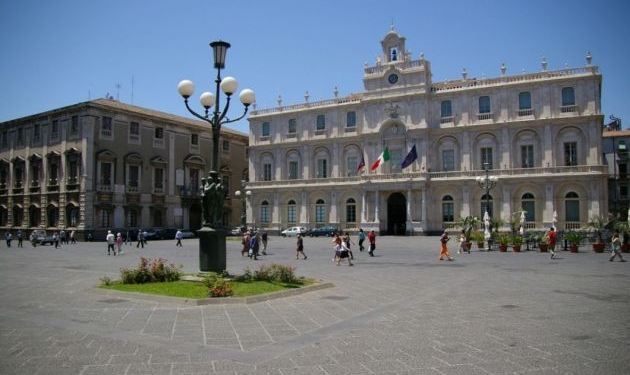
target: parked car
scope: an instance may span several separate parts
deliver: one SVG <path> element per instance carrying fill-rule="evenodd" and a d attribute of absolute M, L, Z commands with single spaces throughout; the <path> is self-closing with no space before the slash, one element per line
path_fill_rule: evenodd
<path fill-rule="evenodd" d="M 166 228 L 153 228 L 146 231 L 145 240 L 156 240 L 175 239 L 176 229 Z"/>
<path fill-rule="evenodd" d="M 233 227 L 228 233 L 229 235 L 234 236 L 240 236 L 244 234 L 244 228 L 240 227 Z"/>
<path fill-rule="evenodd" d="M 295 236 L 298 234 L 305 235 L 307 231 L 305 227 L 299 227 L 295 226 L 297 227 L 290 227 L 282 231 L 281 234 L 284 237 L 290 237 Z"/>
<path fill-rule="evenodd" d="M 337 228 L 329 226 L 325 226 L 327 227 L 321 227 L 312 229 L 306 232 L 306 235 L 310 237 L 317 237 L 321 236 L 332 237 L 338 230 Z"/>
<path fill-rule="evenodd" d="M 52 233 L 50 234 L 45 230 L 34 230 L 35 236 L 35 240 L 36 244 L 43 245 L 44 245 L 48 244 L 53 245 L 54 242 L 52 237 Z"/>

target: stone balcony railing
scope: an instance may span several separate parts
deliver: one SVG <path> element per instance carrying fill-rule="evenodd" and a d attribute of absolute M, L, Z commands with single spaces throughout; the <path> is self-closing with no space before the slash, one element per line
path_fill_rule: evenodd
<path fill-rule="evenodd" d="M 318 185 L 322 187 L 341 184 L 356 185 L 367 183 L 391 183 L 413 181 L 419 181 L 466 180 L 475 181 L 476 177 L 485 177 L 485 170 L 475 170 L 471 171 L 416 172 L 406 172 L 386 174 L 375 174 L 365 173 L 358 176 L 303 179 L 263 181 L 248 181 L 248 188 L 254 189 L 259 188 L 276 188 L 296 186 L 307 184 L 311 186 Z M 582 165 L 580 166 L 569 166 L 526 168 L 504 169 L 491 170 L 490 175 L 503 179 L 511 179 L 550 176 L 570 176 L 576 173 L 583 174 L 608 174 L 607 165 L 596 166 Z"/>

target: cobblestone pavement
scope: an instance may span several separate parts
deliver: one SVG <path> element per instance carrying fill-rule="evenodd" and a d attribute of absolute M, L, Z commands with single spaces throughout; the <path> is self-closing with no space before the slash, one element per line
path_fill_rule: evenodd
<path fill-rule="evenodd" d="M 119 278 L 120 267 L 134 268 L 142 255 L 184 265 L 184 272 L 198 271 L 198 242 L 194 239 L 185 240 L 183 248 L 175 248 L 175 241 L 153 241 L 143 249 L 127 245 L 123 255 L 107 257 L 105 242 L 71 244 L 55 250 L 50 246 L 15 248 L 0 244 L 0 374 L 241 374 L 630 374 L 630 263 L 608 262 L 608 254 L 596 254 L 586 246 L 578 253 L 559 252 L 559 259 L 551 260 L 548 254 L 531 251 L 501 253 L 476 251 L 455 257 L 455 261 L 438 261 L 439 245 L 438 237 L 379 237 L 375 258 L 355 249 L 354 267 L 333 265 L 330 238 L 305 238 L 306 260 L 294 260 L 295 238 L 271 237 L 269 254 L 256 262 L 240 255 L 238 241 L 228 241 L 228 271 L 234 274 L 272 262 L 296 266 L 296 274 L 315 277 L 335 286 L 297 295 L 248 304 L 220 303 L 196 306 L 166 300 L 105 293 L 96 289 L 101 277 Z"/>

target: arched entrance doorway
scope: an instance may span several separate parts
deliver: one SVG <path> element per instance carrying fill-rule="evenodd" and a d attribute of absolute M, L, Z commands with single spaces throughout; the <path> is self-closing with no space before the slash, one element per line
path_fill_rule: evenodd
<path fill-rule="evenodd" d="M 394 193 L 389 196 L 387 203 L 387 235 L 404 235 L 406 231 L 406 214 L 407 210 L 406 205 L 406 197 L 400 193 Z"/>

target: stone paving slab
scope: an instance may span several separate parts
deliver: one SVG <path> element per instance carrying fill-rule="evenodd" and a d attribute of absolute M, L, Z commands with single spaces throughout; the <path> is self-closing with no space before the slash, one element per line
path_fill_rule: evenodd
<path fill-rule="evenodd" d="M 294 260 L 294 238 L 271 237 L 269 255 L 256 262 L 240 255 L 238 241 L 228 241 L 228 271 L 235 274 L 273 262 L 295 266 L 297 275 L 319 278 L 326 287 L 298 294 L 238 303 L 218 300 L 204 306 L 166 299 L 114 294 L 96 290 L 100 277 L 119 278 L 119 269 L 136 267 L 140 257 L 161 258 L 183 265 L 185 272 L 197 272 L 198 244 L 195 239 L 185 239 L 183 248 L 176 248 L 174 241 L 152 241 L 144 250 L 128 246 L 123 256 L 107 257 L 105 243 L 81 243 L 54 250 L 50 246 L 0 249 L 0 374 L 406 374 L 630 374 L 630 326 L 628 315 L 630 308 L 630 263 L 607 262 L 607 254 L 596 254 L 585 247 L 579 254 L 560 252 L 559 259 L 551 260 L 547 254 L 530 251 L 518 253 L 478 252 L 457 256 L 454 262 L 438 261 L 439 241 L 434 237 L 379 237 L 376 258 L 355 250 L 355 267 L 336 266 L 331 263 L 332 249 L 329 238 L 305 238 L 307 260 Z"/>

